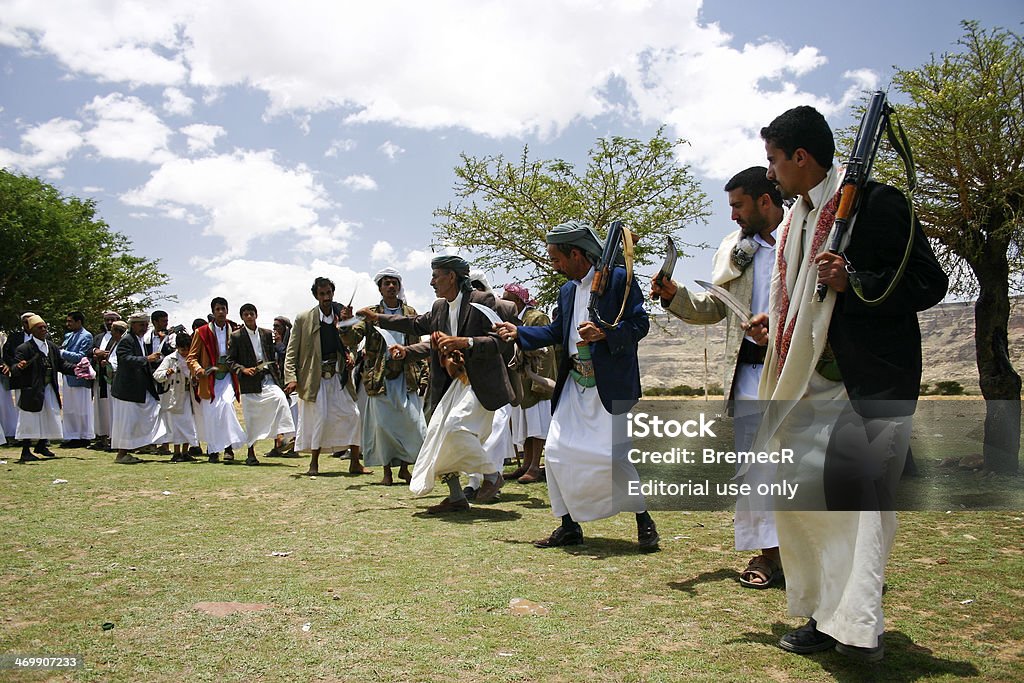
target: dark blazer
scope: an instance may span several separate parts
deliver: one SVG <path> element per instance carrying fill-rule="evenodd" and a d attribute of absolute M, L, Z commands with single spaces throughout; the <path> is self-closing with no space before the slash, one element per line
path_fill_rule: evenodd
<path fill-rule="evenodd" d="M 377 322 L 380 327 L 419 336 L 439 331 L 454 335 L 474 338 L 474 347 L 463 351 L 466 361 L 466 370 L 473 392 L 485 409 L 493 411 L 507 404 L 518 405 L 518 398 L 510 376 L 516 373 L 507 366 L 514 354 L 514 346 L 501 340 L 491 329 L 492 325 L 485 315 L 469 303 L 479 303 L 496 310 L 502 319 L 519 324 L 512 302 L 498 302 L 492 294 L 472 290 L 464 292 L 458 318 L 458 331 L 449 331 L 448 304 L 444 299 L 437 299 L 429 312 L 418 316 L 380 315 Z M 411 357 L 430 357 L 430 383 L 425 412 L 432 412 L 450 386 L 452 379 L 443 367 L 438 352 L 429 348 L 429 344 L 423 343 L 408 347 Z"/>
<path fill-rule="evenodd" d="M 614 329 L 605 329 L 606 339 L 590 344 L 597 389 L 603 406 L 611 414 L 624 414 L 634 405 L 641 395 L 638 355 L 638 343 L 649 331 L 649 317 L 643 306 L 644 297 L 635 279 L 631 285 L 623 319 Z M 562 346 L 555 389 L 552 399 L 552 413 L 556 408 L 561 392 L 572 367 L 570 356 L 575 354 L 576 349 L 570 342 L 570 326 L 573 320 L 576 285 L 570 281 L 563 285 L 559 292 L 557 317 L 547 326 L 521 326 L 517 328 L 519 344 L 525 351 L 558 344 Z M 598 302 L 598 310 L 602 319 L 610 321 L 615 319 L 620 309 L 625 291 L 626 276 L 624 267 L 615 267 L 604 296 Z"/>
<path fill-rule="evenodd" d="M 18 345 L 15 349 L 11 369 L 12 380 L 18 377 L 21 391 L 18 407 L 28 412 L 41 412 L 44 404 L 45 389 L 47 385 L 45 378 L 45 365 L 48 361 L 53 371 L 50 384 L 57 396 L 58 404 L 61 404 L 57 374 L 73 375 L 75 365 L 63 359 L 54 344 L 48 342 L 48 354 L 43 354 L 33 340 Z M 23 360 L 28 360 L 28 365 L 20 371 L 15 365 Z"/>
<path fill-rule="evenodd" d="M 2 362 L 12 370 L 9 383 L 10 389 L 21 389 L 28 380 L 28 375 L 15 376 L 13 372 L 13 367 L 15 363 L 15 350 L 24 343 L 24 337 L 25 333 L 22 327 L 17 330 L 10 333 L 2 349 Z"/>
<path fill-rule="evenodd" d="M 130 331 L 125 333 L 116 346 L 117 368 L 111 388 L 111 397 L 118 399 L 138 403 L 145 403 L 147 392 L 159 401 L 158 388 L 148 361 L 141 348 L 139 338 L 133 335 Z"/>
<path fill-rule="evenodd" d="M 838 294 L 828 334 L 829 343 L 836 357 L 844 383 L 855 410 L 865 417 L 908 415 L 914 412 L 919 391 L 922 368 L 921 337 L 916 313 L 937 304 L 947 294 L 948 278 L 939 265 L 919 222 L 915 218 L 913 245 L 908 264 L 893 293 L 880 305 L 869 306 L 850 288 Z M 910 229 L 910 215 L 904 195 L 895 187 L 870 182 L 864 202 L 852 227 L 850 243 L 844 251 L 847 262 L 853 268 L 867 298 L 877 298 L 892 281 L 904 253 Z"/>
<path fill-rule="evenodd" d="M 229 365 L 237 377 L 239 388 L 241 394 L 258 394 L 262 392 L 263 371 L 251 377 L 241 373 L 242 369 L 255 367 L 258 363 L 250 338 L 244 325 L 229 334 L 227 356 Z M 263 354 L 265 360 L 272 364 L 270 373 L 276 383 L 280 386 L 280 377 L 277 367 L 272 331 L 257 327 Z"/>

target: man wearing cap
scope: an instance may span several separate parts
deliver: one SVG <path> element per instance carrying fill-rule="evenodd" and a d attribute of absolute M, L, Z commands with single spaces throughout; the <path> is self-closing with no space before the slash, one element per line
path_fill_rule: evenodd
<path fill-rule="evenodd" d="M 187 359 L 192 376 L 198 379 L 198 393 L 202 418 L 196 422 L 202 429 L 201 439 L 206 442 L 209 462 L 219 462 L 221 450 L 225 452 L 224 463 L 234 462 L 234 446 L 240 447 L 246 443 L 246 437 L 235 411 L 234 403 L 239 397 L 237 380 L 230 370 L 227 359 L 228 339 L 231 329 L 227 322 L 228 305 L 226 299 L 217 296 L 211 301 L 212 321 L 198 328 L 195 332 Z"/>
<path fill-rule="evenodd" d="M 583 533 L 579 522 L 601 519 L 625 511 L 635 512 L 641 552 L 657 551 L 659 537 L 642 495 L 627 495 L 627 483 L 639 479 L 635 468 L 622 453 L 613 453 L 613 415 L 627 412 L 641 396 L 637 344 L 648 333 L 649 321 L 643 306 L 644 298 L 635 280 L 628 285 L 624 267 L 613 268 L 606 291 L 598 303 L 598 314 L 605 320 L 616 320 L 622 310 L 622 318 L 613 326 L 598 325 L 589 318 L 588 305 L 595 264 L 604 249 L 593 228 L 575 220 L 557 226 L 546 235 L 547 250 L 555 270 L 570 279 L 559 291 L 559 318 L 547 326 L 526 327 L 501 324 L 498 332 L 504 339 L 517 340 L 524 351 L 562 343 L 562 349 L 553 401 L 553 414 L 545 452 L 547 477 L 553 512 L 563 522 L 549 537 L 534 544 L 544 548 L 583 543 Z"/>
<path fill-rule="evenodd" d="M 62 396 L 62 416 L 64 440 L 60 448 L 81 448 L 87 446 L 95 436 L 94 427 L 94 409 L 92 403 L 92 379 L 71 375 L 64 378 L 64 390 Z M 60 353 L 63 359 L 76 365 L 88 356 L 93 346 L 93 336 L 84 326 L 85 315 L 80 311 L 72 311 L 67 314 L 65 323 L 67 331 L 63 340 Z"/>
<path fill-rule="evenodd" d="M 40 316 L 32 314 L 25 321 L 31 337 L 15 349 L 10 369 L 12 379 L 17 379 L 20 387 L 18 424 L 15 436 L 22 443 L 22 452 L 19 462 L 24 463 L 39 460 L 38 456 L 55 457 L 47 447 L 45 439 L 63 439 L 63 430 L 60 417 L 61 404 L 58 389 L 57 374 L 74 375 L 74 365 L 61 357 L 58 349 L 47 341 L 47 325 Z M 34 455 L 30 450 L 30 440 L 36 440 Z"/>
<path fill-rule="evenodd" d="M 365 338 L 362 380 L 367 396 L 366 408 L 362 417 L 363 450 L 366 466 L 381 465 L 384 470 L 382 483 L 387 486 L 393 485 L 392 467 L 399 467 L 398 477 L 408 483 L 412 480 L 408 465 L 416 461 L 426 430 L 422 399 L 418 392 L 423 361 L 410 357 L 400 360 L 393 359 L 388 352 L 388 344 L 373 322 L 365 319 L 350 327 L 342 328 L 341 339 L 352 351 Z M 372 308 L 376 313 L 404 316 L 417 316 L 416 310 L 405 302 L 401 273 L 389 267 L 381 270 L 373 278 L 383 299 Z M 413 334 L 404 334 L 398 341 L 407 346 L 419 343 L 419 338 Z M 352 310 L 347 307 L 340 312 L 343 320 L 352 318 Z"/>
<path fill-rule="evenodd" d="M 521 484 L 534 483 L 541 480 L 540 462 L 551 419 L 551 393 L 557 376 L 556 347 L 538 348 L 524 353 L 519 367 L 523 396 L 520 406 L 512 414 L 513 431 L 516 445 L 521 447 L 526 454 L 521 466 L 505 478 L 517 480 Z M 524 326 L 545 326 L 551 323 L 550 317 L 535 307 L 536 301 L 530 298 L 529 290 L 520 283 L 512 283 L 504 286 L 503 299 L 513 303 Z"/>
<path fill-rule="evenodd" d="M 361 422 L 352 375 L 354 360 L 341 340 L 338 325 L 341 306 L 334 303 L 335 284 L 327 277 L 316 277 L 310 290 L 319 305 L 297 315 L 287 347 L 285 361 L 285 393 L 298 395 L 298 419 L 295 450 L 310 453 L 310 465 L 306 475 L 314 476 L 319 473 L 319 456 L 322 450 L 334 451 L 348 449 L 350 453 L 349 474 L 370 474 L 360 461 Z"/>
<path fill-rule="evenodd" d="M 494 410 L 518 400 L 506 368 L 514 349 L 491 332 L 493 323 L 473 303 L 495 309 L 494 295 L 473 290 L 469 280 L 470 265 L 458 256 L 438 256 L 431 261 L 432 276 L 430 283 L 438 297 L 429 313 L 413 316 L 379 314 L 372 308 L 364 308 L 357 314 L 381 327 L 417 336 L 431 334 L 431 344 L 396 345 L 388 349 L 394 359 L 430 357 L 430 383 L 427 404 L 430 417 L 425 439 L 414 467 L 410 488 L 418 497 L 430 493 L 437 475 L 449 488 L 449 496 L 441 503 L 427 508 L 428 514 L 441 514 L 469 510 L 469 505 L 459 481 L 459 472 L 478 472 L 486 475 L 480 494 L 493 495 L 499 487 L 500 473 L 482 448 L 492 429 Z"/>
<path fill-rule="evenodd" d="M 248 446 L 246 465 L 259 465 L 254 448 L 257 441 L 283 434 L 294 434 L 295 428 L 287 399 L 280 384 L 280 375 L 274 355 L 272 331 L 256 326 L 258 312 L 254 304 L 246 303 L 239 310 L 244 324 L 230 335 L 228 347 L 228 363 L 237 377 L 241 395 Z"/>
<path fill-rule="evenodd" d="M 110 444 L 109 440 L 112 417 L 107 368 L 110 356 L 120 338 L 127 330 L 127 325 L 121 321 L 121 317 L 117 312 L 108 310 L 103 313 L 103 334 L 94 335 L 93 346 L 89 353 L 96 377 L 93 387 L 95 441 L 88 448 L 96 450 L 106 450 Z M 115 335 L 114 326 L 116 322 L 121 322 L 123 329 Z"/>
<path fill-rule="evenodd" d="M 116 373 L 111 384 L 112 410 L 111 447 L 117 451 L 116 464 L 135 464 L 143 461 L 130 455 L 128 451 L 157 443 L 165 442 L 169 437 L 166 423 L 161 417 L 160 403 L 151 364 L 163 358 L 160 351 L 151 352 L 147 354 L 143 339 L 149 323 L 149 316 L 143 313 L 129 317 L 129 330 L 119 341 L 116 348 Z"/>

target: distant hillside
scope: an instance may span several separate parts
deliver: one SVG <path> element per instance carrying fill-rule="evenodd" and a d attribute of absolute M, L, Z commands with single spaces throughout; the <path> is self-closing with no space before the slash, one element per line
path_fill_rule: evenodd
<path fill-rule="evenodd" d="M 668 315 L 652 316 L 651 332 L 640 344 L 640 361 L 643 387 L 671 387 L 685 384 L 694 387 L 703 386 L 705 373 L 704 352 L 707 347 L 707 369 L 710 385 L 721 383 L 725 325 L 701 326 L 688 325 Z M 960 382 L 969 393 L 980 393 L 975 359 L 973 302 L 941 304 L 919 315 L 923 341 L 924 368 L 922 381 L 935 385 L 937 381 L 954 380 Z M 1024 373 L 1024 297 L 1017 297 L 1012 305 L 1009 330 L 1010 356 L 1016 370 Z"/>

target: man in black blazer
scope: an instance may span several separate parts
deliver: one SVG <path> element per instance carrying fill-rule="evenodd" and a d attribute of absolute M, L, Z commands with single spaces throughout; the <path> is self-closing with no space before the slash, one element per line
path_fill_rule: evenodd
<path fill-rule="evenodd" d="M 492 412 L 509 403 L 518 404 L 508 364 L 514 353 L 514 347 L 491 332 L 493 324 L 485 314 L 471 304 L 477 303 L 494 311 L 496 298 L 491 294 L 474 290 L 469 283 L 469 263 L 457 256 L 442 256 L 433 259 L 431 285 L 438 297 L 429 313 L 413 316 L 379 314 L 370 307 L 358 311 L 360 316 L 382 328 L 415 335 L 431 334 L 432 342 L 408 346 L 394 345 L 389 350 L 393 358 L 400 360 L 406 357 L 430 357 L 430 385 L 425 412 L 430 414 L 426 441 L 414 468 L 411 489 L 423 495 L 433 486 L 433 457 L 423 458 L 433 435 L 437 433 L 437 443 L 442 443 L 446 435 L 438 433 L 448 416 L 437 407 L 463 374 L 476 399 L 492 420 Z M 500 472 L 496 472 L 484 453 L 481 443 L 473 463 L 457 470 L 447 470 L 442 458 L 435 473 L 449 486 L 450 494 L 441 504 L 426 509 L 431 515 L 469 510 L 469 505 L 459 481 L 459 471 L 480 472 L 486 477 L 478 495 L 490 498 L 500 486 Z M 475 421 L 469 431 L 479 435 L 483 426 Z M 496 312 L 500 316 L 510 309 L 502 309 Z"/>
<path fill-rule="evenodd" d="M 800 655 L 830 649 L 867 662 L 883 658 L 881 599 L 885 564 L 895 535 L 896 519 L 892 501 L 906 454 L 922 371 L 921 338 L 916 314 L 941 301 L 949 283 L 905 197 L 893 187 L 870 183 L 846 238 L 835 253 L 829 247 L 840 197 L 841 173 L 833 167 L 834 139 L 825 118 L 811 107 L 801 106 L 783 113 L 761 131 L 769 164 L 767 177 L 777 184 L 784 198 L 795 199 L 780 228 L 769 316 L 758 316 L 749 332 L 756 341 L 769 343 L 758 397 L 770 401 L 754 449 L 779 445 L 809 454 L 820 453 L 820 435 L 830 435 L 820 472 L 824 501 L 775 512 L 790 615 L 811 617 L 805 626 L 782 637 L 779 646 Z M 813 290 L 819 282 L 827 287 L 825 299 L 819 302 Z M 805 457 L 805 473 L 818 460 Z M 811 410 L 815 418 L 809 423 L 802 418 Z"/>
<path fill-rule="evenodd" d="M 13 354 L 10 367 L 11 376 L 21 390 L 18 400 L 19 418 L 15 438 L 22 442 L 21 463 L 40 460 L 36 454 L 48 457 L 56 457 L 46 446 L 46 439 L 63 439 L 63 432 L 60 413 L 61 404 L 56 374 L 74 375 L 75 366 L 61 357 L 59 349 L 47 341 L 47 325 L 40 316 L 32 314 L 24 322 L 31 336 L 29 340 L 17 346 Z M 36 439 L 35 455 L 30 450 L 30 442 Z"/>
<path fill-rule="evenodd" d="M 280 372 L 277 364 L 272 331 L 256 326 L 258 311 L 252 303 L 245 303 L 239 311 L 244 324 L 229 335 L 227 357 L 229 366 L 236 375 L 238 380 L 248 445 L 246 465 L 259 465 L 253 446 L 258 440 L 275 437 L 280 434 L 289 435 L 294 434 L 295 427 L 287 399 L 282 389 Z"/>
<path fill-rule="evenodd" d="M 151 369 L 151 363 L 161 360 L 162 354 L 159 350 L 147 354 L 143 340 L 150 318 L 143 313 L 129 318 L 129 330 L 118 343 L 115 350 L 116 370 L 111 389 L 111 395 L 113 399 L 112 412 L 111 447 L 117 450 L 116 464 L 135 464 L 142 461 L 130 455 L 128 451 L 158 443 L 163 443 L 168 434 L 166 422 L 161 418 L 158 388 Z"/>

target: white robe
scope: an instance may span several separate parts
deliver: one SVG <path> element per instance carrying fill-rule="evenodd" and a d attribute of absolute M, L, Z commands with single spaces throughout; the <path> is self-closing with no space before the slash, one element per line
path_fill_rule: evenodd
<path fill-rule="evenodd" d="M 506 405 L 493 412 L 492 426 L 490 434 L 483 444 L 483 448 L 493 467 L 495 472 L 502 472 L 505 460 L 516 457 L 513 442 L 513 436 L 510 424 L 510 417 L 514 410 L 521 412 L 517 407 Z M 479 490 L 483 480 L 483 474 L 476 472 L 470 474 L 468 486 Z"/>
<path fill-rule="evenodd" d="M 64 440 L 91 440 L 95 438 L 94 423 L 94 412 L 92 402 L 92 389 L 88 387 L 73 387 L 68 385 L 68 379 L 65 375 L 63 379 L 62 402 L 63 410 L 62 415 Z"/>
<path fill-rule="evenodd" d="M 18 411 L 14 399 L 12 390 L 0 388 L 0 431 L 5 436 L 13 437 L 16 433 L 18 418 Z"/>
<path fill-rule="evenodd" d="M 433 411 L 422 447 L 414 465 L 410 489 L 415 496 L 423 496 L 430 493 L 438 476 L 454 472 L 471 472 L 490 474 L 499 471 L 494 462 L 484 449 L 484 444 L 490 436 L 494 422 L 494 413 L 484 408 L 477 399 L 469 384 L 458 380 L 453 381 Z"/>
<path fill-rule="evenodd" d="M 361 444 L 361 419 L 358 407 L 346 388 L 341 382 L 341 373 L 337 373 L 333 377 L 321 379 L 316 401 L 305 401 L 298 397 L 298 420 L 294 450 L 304 452 L 319 450 L 336 451 Z"/>
<path fill-rule="evenodd" d="M 62 423 L 60 416 L 60 404 L 56 393 L 50 384 L 47 384 L 44 394 L 44 402 L 43 409 L 39 412 L 31 412 L 18 408 L 18 422 L 15 437 L 18 440 L 26 439 L 33 440 L 43 439 L 60 440 L 64 439 Z"/>
<path fill-rule="evenodd" d="M 161 417 L 160 402 L 146 391 L 146 401 L 141 403 L 112 398 L 111 448 L 118 450 L 131 450 L 149 445 L 167 442 L 168 432 L 165 421 Z"/>
<path fill-rule="evenodd" d="M 241 397 L 245 430 L 249 446 L 253 446 L 259 440 L 275 437 L 279 434 L 290 435 L 296 431 L 287 397 L 271 376 L 264 374 L 260 394 L 245 393 Z"/>

